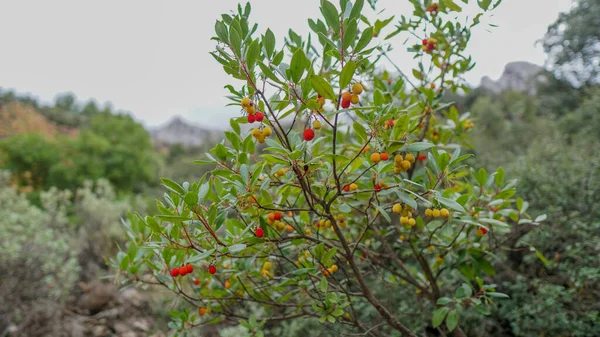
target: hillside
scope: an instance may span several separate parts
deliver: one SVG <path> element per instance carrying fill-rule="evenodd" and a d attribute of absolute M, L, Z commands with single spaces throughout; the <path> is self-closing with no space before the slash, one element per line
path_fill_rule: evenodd
<path fill-rule="evenodd" d="M 28 104 L 15 101 L 11 101 L 0 106 L 0 138 L 4 138 L 19 134 L 32 133 L 40 134 L 51 138 L 60 133 L 74 136 L 78 133 L 76 129 L 58 126 L 43 115 L 35 108 Z"/>
<path fill-rule="evenodd" d="M 220 130 L 213 130 L 201 127 L 185 120 L 177 115 L 176 117 L 164 125 L 156 128 L 150 129 L 149 132 L 153 140 L 157 144 L 167 144 L 165 145 L 181 144 L 187 147 L 196 147 L 205 144 L 211 144 L 217 142 L 221 135 Z"/>

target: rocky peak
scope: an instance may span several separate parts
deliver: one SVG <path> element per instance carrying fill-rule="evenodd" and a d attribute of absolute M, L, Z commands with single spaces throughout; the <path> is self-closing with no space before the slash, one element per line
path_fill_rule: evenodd
<path fill-rule="evenodd" d="M 522 61 L 517 62 L 512 62 L 507 64 L 501 77 L 495 81 L 486 76 L 482 78 L 480 87 L 494 93 L 498 93 L 509 90 L 514 90 L 534 94 L 538 83 L 543 80 L 542 72 L 544 71 L 544 68 L 538 65 Z"/>
<path fill-rule="evenodd" d="M 213 142 L 218 138 L 218 134 L 217 130 L 213 130 L 201 127 L 185 120 L 179 116 L 175 116 L 168 122 L 162 126 L 152 129 L 149 131 L 152 137 L 155 142 L 170 145 L 178 143 L 191 147 Z"/>

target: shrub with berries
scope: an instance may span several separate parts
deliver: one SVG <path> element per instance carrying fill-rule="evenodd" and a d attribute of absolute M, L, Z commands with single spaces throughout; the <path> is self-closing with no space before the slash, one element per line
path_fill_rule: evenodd
<path fill-rule="evenodd" d="M 466 312 L 489 314 L 502 294 L 484 277 L 494 272 L 492 261 L 504 238 L 519 232 L 520 225 L 533 223 L 515 197 L 515 181 L 506 181 L 502 168 L 492 173 L 470 167 L 461 149 L 473 125 L 451 104 L 441 102 L 444 91 L 465 89 L 460 76 L 474 65 L 464 53 L 471 31 L 480 18 L 465 26 L 454 18 L 464 2 L 442 1 L 436 6 L 413 0 L 413 16 L 402 16 L 395 29 L 387 27 L 394 17 L 371 20 L 362 14 L 373 2 L 340 0 L 339 6 L 325 0 L 321 2 L 322 19 L 310 20 L 311 38 L 304 38 L 291 31 L 283 49 L 278 49 L 275 32 L 260 29 L 251 22 L 250 4 L 220 18 L 215 25 L 217 49 L 211 54 L 237 82 L 228 87 L 233 104 L 242 107 L 240 116 L 230 120 L 231 130 L 199 163 L 216 166 L 199 181 L 182 183 L 162 178 L 167 192 L 155 216 L 130 216 L 128 249 L 138 252 L 129 262 L 116 261 L 128 279 L 144 282 L 146 274 L 185 300 L 173 315 L 174 325 L 183 330 L 208 323 L 239 322 L 254 337 L 263 327 L 300 318 L 315 320 L 342 334 L 422 336 L 428 327 L 457 336 L 467 336 L 460 324 Z M 400 73 L 393 86 L 379 74 L 379 61 L 384 59 L 400 70 L 386 52 L 397 35 L 408 41 L 419 65 L 411 71 Z M 193 278 L 171 277 L 182 272 L 168 266 L 201 265 L 196 275 L 207 281 L 207 287 L 185 287 Z M 478 1 L 483 16 L 491 9 L 486 1 Z M 240 125 L 260 122 L 246 133 Z M 402 295 L 396 304 L 389 301 L 395 294 Z M 260 152 L 256 143 L 267 143 Z M 405 306 L 407 300 L 420 305 Z M 414 317 L 405 310 L 415 310 Z M 259 305 L 261 310 L 248 310 Z"/>

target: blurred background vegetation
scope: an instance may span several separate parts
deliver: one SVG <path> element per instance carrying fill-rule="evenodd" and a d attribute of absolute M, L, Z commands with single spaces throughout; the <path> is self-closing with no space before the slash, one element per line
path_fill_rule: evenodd
<path fill-rule="evenodd" d="M 112 274 L 105 263 L 105 258 L 114 255 L 123 238 L 120 222 L 128 211 L 150 211 L 162 194 L 158 178 L 164 176 L 176 181 L 192 181 L 201 177 L 209 168 L 192 164 L 220 138 L 213 132 L 175 118 L 169 125 L 149 131 L 127 114 L 92 102 L 81 103 L 71 94 L 60 94 L 52 105 L 42 105 L 36 99 L 0 89 L 0 270 L 0 336 L 125 336 L 162 335 L 169 306 L 155 305 L 170 299 L 157 293 L 134 294 L 130 291 L 117 291 L 106 278 Z M 600 32 L 600 0 L 580 0 L 571 12 L 563 14 L 548 30 L 542 42 L 550 60 L 546 70 L 540 69 L 530 76 L 531 65 L 509 64 L 503 77 L 462 94 L 447 94 L 446 101 L 455 101 L 460 112 L 470 112 L 475 125 L 471 141 L 475 161 L 490 172 L 503 166 L 507 177 L 518 178 L 519 195 L 529 202 L 531 214 L 547 213 L 549 220 L 540 228 L 530 228 L 522 240 L 507 243 L 502 259 L 496 262 L 496 274 L 488 276 L 512 297 L 502 301 L 489 319 L 470 318 L 466 328 L 469 336 L 600 336 L 600 127 L 600 88 L 598 84 Z M 330 335 L 320 325 L 305 321 L 292 321 L 266 328 L 275 336 Z M 395 289 L 389 300 L 416 320 L 419 304 Z M 204 330 L 206 336 L 239 336 L 238 326 L 219 330 Z M 376 292 L 386 292 L 385 285 L 373 284 Z M 373 316 L 366 307 L 362 319 L 371 320 Z M 136 319 L 124 325 L 126 319 Z"/>

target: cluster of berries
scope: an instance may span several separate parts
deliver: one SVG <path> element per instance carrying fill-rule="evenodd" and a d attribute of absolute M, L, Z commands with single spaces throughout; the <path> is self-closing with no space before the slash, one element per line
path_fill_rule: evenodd
<path fill-rule="evenodd" d="M 434 38 L 429 38 L 427 39 L 423 39 L 422 42 L 422 50 L 428 53 L 430 53 L 437 48 L 437 40 Z"/>
<path fill-rule="evenodd" d="M 172 277 L 180 276 L 184 276 L 193 272 L 194 267 L 190 264 L 186 265 L 179 268 L 173 268 L 170 273 Z"/>
<path fill-rule="evenodd" d="M 415 162 L 415 157 L 411 153 L 407 153 L 404 157 L 400 154 L 395 155 L 394 160 L 394 171 L 397 175 L 398 174 L 402 172 L 408 171 Z"/>
<path fill-rule="evenodd" d="M 441 216 L 445 218 L 447 218 L 450 216 L 450 212 L 445 208 L 439 209 L 429 209 L 429 208 L 425 210 L 425 215 L 429 217 L 437 218 Z"/>
<path fill-rule="evenodd" d="M 281 220 L 283 215 L 279 212 L 272 212 L 274 213 L 269 213 L 267 216 L 267 222 L 270 226 L 271 225 L 279 230 L 283 230 L 284 229 L 290 233 L 294 231 L 294 229 L 291 225 L 287 225 L 283 222 Z"/>
<path fill-rule="evenodd" d="M 268 261 L 266 261 L 263 265 L 262 269 L 261 270 L 261 276 L 265 278 L 272 278 L 274 277 L 274 273 L 271 271 L 272 267 L 272 264 Z"/>
<path fill-rule="evenodd" d="M 269 126 L 265 126 L 262 130 L 257 128 L 252 129 L 252 136 L 260 143 L 264 143 L 266 139 L 266 137 L 268 137 L 272 134 L 272 130 Z"/>
<path fill-rule="evenodd" d="M 385 152 L 381 153 L 377 152 L 375 152 L 371 154 L 371 161 L 376 164 L 377 163 L 378 163 L 381 161 L 386 161 L 389 159 L 389 155 Z"/>
<path fill-rule="evenodd" d="M 400 220 L 401 224 L 406 227 L 413 227 L 416 225 L 416 221 L 412 213 L 413 208 L 412 207 L 408 205 L 402 206 L 402 205 L 398 203 L 393 205 L 392 210 L 395 213 L 401 215 Z"/>
<path fill-rule="evenodd" d="M 210 308 L 203 308 L 203 307 L 198 309 L 198 315 L 201 316 L 205 316 L 203 315 L 208 314 L 212 311 L 211 310 Z"/>
<path fill-rule="evenodd" d="M 358 190 L 358 185 L 355 183 L 350 183 L 352 184 L 345 185 L 343 188 L 344 191 L 347 192 L 354 191 Z"/>
<path fill-rule="evenodd" d="M 330 267 L 325 269 L 323 269 L 323 275 L 327 276 L 331 276 L 338 270 L 338 266 L 334 264 Z"/>
<path fill-rule="evenodd" d="M 247 97 L 244 97 L 241 101 L 241 103 L 242 107 L 246 110 L 248 123 L 260 122 L 264 119 L 264 115 L 261 111 L 256 112 L 254 103 Z"/>
<path fill-rule="evenodd" d="M 342 94 L 341 99 L 341 107 L 345 109 L 350 107 L 350 104 L 358 104 L 359 102 L 359 96 L 363 91 L 364 90 L 363 86 L 359 83 L 355 83 L 352 88 L 352 92 L 347 91 Z"/>

